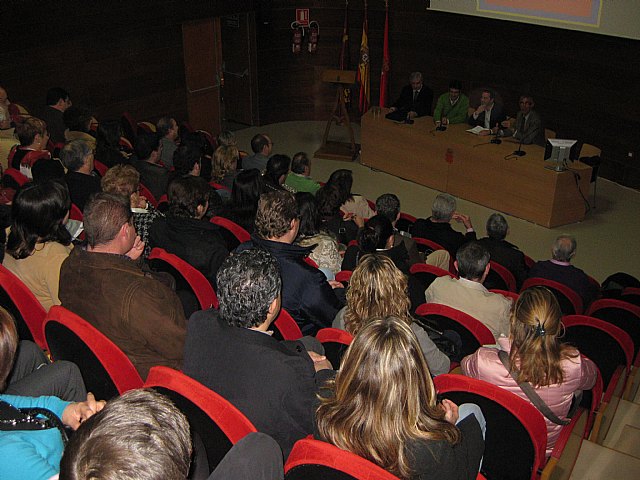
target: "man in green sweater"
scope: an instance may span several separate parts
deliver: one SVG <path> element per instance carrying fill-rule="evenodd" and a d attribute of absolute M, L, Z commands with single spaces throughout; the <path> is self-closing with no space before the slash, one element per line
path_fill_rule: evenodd
<path fill-rule="evenodd" d="M 320 187 L 320 184 L 310 177 L 311 167 L 311 162 L 306 153 L 302 152 L 298 152 L 293 157 L 291 165 L 291 173 L 289 173 L 286 179 L 285 184 L 290 187 L 296 192 L 309 192 L 315 195 Z"/>
<path fill-rule="evenodd" d="M 461 93 L 462 83 L 457 80 L 452 80 L 449 85 L 449 92 L 439 96 L 434 112 L 433 118 L 437 127 L 450 124 L 465 123 L 468 115 L 469 101 L 468 97 Z"/>

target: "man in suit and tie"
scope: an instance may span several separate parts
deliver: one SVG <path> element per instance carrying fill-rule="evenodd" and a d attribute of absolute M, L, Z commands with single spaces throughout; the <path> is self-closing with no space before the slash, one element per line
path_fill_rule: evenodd
<path fill-rule="evenodd" d="M 479 135 L 488 135 L 497 132 L 501 123 L 506 119 L 501 106 L 495 103 L 495 94 L 489 89 L 482 90 L 481 98 L 481 102 L 478 108 L 469 116 L 468 121 L 469 125 L 474 126 L 480 126 L 486 129 L 480 132 Z"/>
<path fill-rule="evenodd" d="M 403 87 L 402 91 L 398 99 L 389 110 L 387 117 L 394 120 L 402 120 L 407 119 L 411 120 L 417 117 L 428 115 L 431 113 L 433 94 L 432 90 L 423 84 L 423 77 L 421 72 L 412 72 L 409 78 L 410 84 Z"/>
<path fill-rule="evenodd" d="M 514 139 L 522 142 L 522 144 L 535 144 L 544 146 L 546 141 L 545 136 L 545 132 L 540 115 L 534 109 L 535 103 L 532 95 L 522 95 L 519 100 L 520 111 L 519 111 L 514 125 L 512 127 L 507 121 L 503 123 L 506 128 L 499 130 L 499 135 L 507 137 L 512 135 Z"/>

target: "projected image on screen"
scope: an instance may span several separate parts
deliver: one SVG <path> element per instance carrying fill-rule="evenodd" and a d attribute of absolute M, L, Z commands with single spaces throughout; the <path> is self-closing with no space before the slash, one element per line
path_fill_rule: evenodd
<path fill-rule="evenodd" d="M 585 0 L 555 1 L 551 2 L 547 0 L 478 0 L 478 11 L 483 12 L 492 12 L 515 16 L 526 17 L 532 19 L 541 19 L 559 22 L 598 26 L 600 24 L 601 0 Z"/>

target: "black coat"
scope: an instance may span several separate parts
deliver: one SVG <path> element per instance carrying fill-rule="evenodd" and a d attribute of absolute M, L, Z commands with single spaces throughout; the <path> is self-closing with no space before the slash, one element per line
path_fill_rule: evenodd
<path fill-rule="evenodd" d="M 413 90 L 411 85 L 404 86 L 399 97 L 393 105 L 397 110 L 405 114 L 411 111 L 415 111 L 418 117 L 432 114 L 431 113 L 431 109 L 433 98 L 433 94 L 432 90 L 423 84 L 422 88 L 419 93 L 415 102 L 413 99 Z"/>
<path fill-rule="evenodd" d="M 90 196 L 101 191 L 101 183 L 100 178 L 94 176 L 76 172 L 68 171 L 65 178 L 69 191 L 71 202 L 77 206 L 82 212 Z"/>
<path fill-rule="evenodd" d="M 439 223 L 431 221 L 431 217 L 426 219 L 418 219 L 412 228 L 412 236 L 428 239 L 439 244 L 447 250 L 454 259 L 458 248 L 468 241 L 476 240 L 476 235 L 475 231 L 463 234 L 453 229 L 449 223 Z"/>
<path fill-rule="evenodd" d="M 527 276 L 528 270 L 524 260 L 524 253 L 519 250 L 516 246 L 504 240 L 496 240 L 486 237 L 478 241 L 489 251 L 491 260 L 496 262 L 511 272 L 515 277 L 518 290 Z M 486 288 L 492 288 L 490 285 Z"/>

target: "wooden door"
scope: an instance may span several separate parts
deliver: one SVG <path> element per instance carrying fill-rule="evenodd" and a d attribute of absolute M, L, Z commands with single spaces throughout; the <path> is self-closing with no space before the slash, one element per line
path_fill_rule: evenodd
<path fill-rule="evenodd" d="M 215 136 L 221 129 L 221 116 L 220 83 L 222 58 L 219 17 L 182 23 L 184 61 L 185 68 L 187 103 L 189 122 L 194 129 L 205 129 Z"/>
<path fill-rule="evenodd" d="M 257 78 L 256 72 L 257 66 L 255 25 L 255 14 L 251 13 L 226 16 L 221 18 L 221 29 L 224 81 L 223 93 L 224 115 L 225 120 L 250 125 L 258 125 Z"/>

